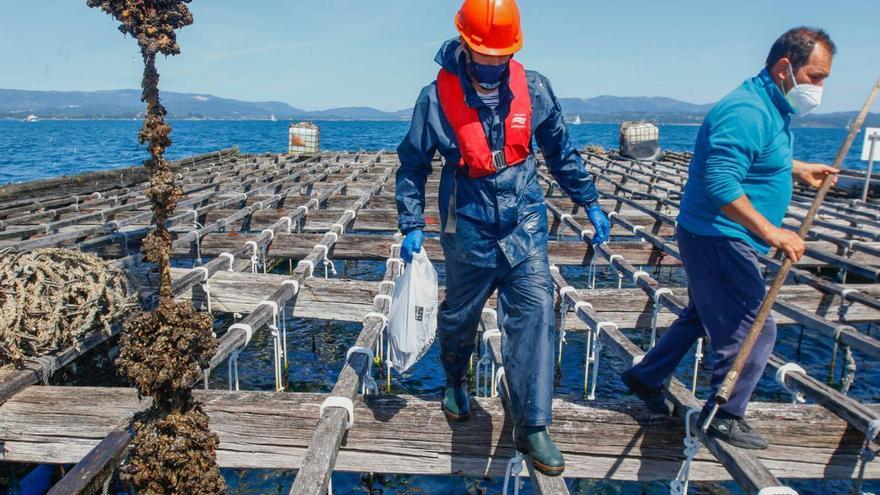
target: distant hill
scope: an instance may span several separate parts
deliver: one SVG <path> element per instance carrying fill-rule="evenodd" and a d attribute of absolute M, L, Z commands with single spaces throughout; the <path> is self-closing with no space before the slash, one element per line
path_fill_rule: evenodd
<path fill-rule="evenodd" d="M 142 115 L 144 105 L 140 100 L 140 90 L 116 90 L 87 92 L 75 91 L 35 91 L 0 89 L 0 118 L 22 119 L 31 113 L 43 118 L 99 119 L 134 118 Z M 163 91 L 161 95 L 163 103 L 168 110 L 170 118 L 189 119 L 269 119 L 272 114 L 279 119 L 339 119 L 362 120 L 395 120 L 408 119 L 412 111 L 388 112 L 366 107 L 329 109 L 316 112 L 311 112 L 280 102 L 248 102 L 205 94 L 183 93 Z"/>
<path fill-rule="evenodd" d="M 704 114 L 711 108 L 713 104 L 700 105 L 664 97 L 621 97 L 605 95 L 586 99 L 574 98 L 560 98 L 560 102 L 566 114 L 599 114 L 603 115 L 625 113 L 670 114 Z"/>
<path fill-rule="evenodd" d="M 168 110 L 170 118 L 185 119 L 218 119 L 241 120 L 268 119 L 273 115 L 279 120 L 409 120 L 413 109 L 388 112 L 369 107 L 345 107 L 316 111 L 307 111 L 278 101 L 250 102 L 203 94 L 162 91 L 162 99 Z M 95 119 L 128 119 L 141 117 L 144 106 L 140 99 L 140 90 L 76 91 L 37 91 L 0 89 L 0 119 L 23 119 L 32 113 L 42 118 Z M 696 104 L 663 97 L 623 97 L 605 95 L 591 98 L 559 98 L 567 118 L 580 117 L 583 122 L 618 123 L 625 120 L 645 120 L 665 124 L 699 124 L 713 104 Z M 844 127 L 855 117 L 856 111 L 810 115 L 793 123 L 800 127 Z M 880 114 L 871 114 L 866 125 L 880 126 Z"/>

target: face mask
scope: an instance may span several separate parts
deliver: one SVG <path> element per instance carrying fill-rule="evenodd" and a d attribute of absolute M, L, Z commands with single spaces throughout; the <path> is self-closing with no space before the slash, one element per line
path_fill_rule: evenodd
<path fill-rule="evenodd" d="M 508 64 L 496 65 L 486 65 L 477 63 L 470 59 L 467 64 L 467 68 L 468 72 L 478 85 L 484 89 L 491 90 L 498 88 L 501 84 L 502 80 L 508 69 Z"/>
<path fill-rule="evenodd" d="M 820 105 L 823 91 L 823 87 L 817 85 L 802 83 L 804 84 L 798 84 L 793 73 L 791 65 L 788 65 L 789 71 L 793 84 L 792 89 L 786 94 L 786 98 L 793 108 L 796 114 L 800 116 L 806 115 Z"/>

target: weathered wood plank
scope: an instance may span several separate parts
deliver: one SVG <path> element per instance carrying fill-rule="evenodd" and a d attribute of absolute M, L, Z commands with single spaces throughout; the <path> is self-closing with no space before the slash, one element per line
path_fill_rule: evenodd
<path fill-rule="evenodd" d="M 293 316 L 308 318 L 327 318 L 330 314 L 334 320 L 359 322 L 372 304 L 372 298 L 378 291 L 379 282 L 339 279 L 314 278 L 302 289 Z M 218 271 L 209 279 L 213 311 L 232 313 L 247 313 L 253 310 L 264 295 L 278 288 L 288 277 L 280 275 L 241 273 Z M 579 290 L 579 294 L 594 306 L 599 314 L 607 320 L 614 321 L 622 328 L 650 328 L 653 311 L 653 302 L 641 288 Z M 831 320 L 849 324 L 880 321 L 880 311 L 860 304 L 845 304 L 841 311 L 840 298 L 820 293 L 808 286 L 784 286 L 780 295 L 780 301 L 797 305 L 806 311 Z M 179 299 L 192 301 L 197 308 L 205 308 L 205 293 L 197 287 L 180 294 Z M 847 284 L 847 288 L 880 298 L 880 286 L 872 284 Z M 658 318 L 658 327 L 667 327 L 676 317 L 671 311 L 662 311 Z M 578 330 L 586 328 L 578 318 L 569 315 L 566 328 Z M 687 303 L 687 288 L 671 288 L 674 295 Z M 776 313 L 775 318 L 779 324 L 798 323 L 790 317 Z M 171 276 L 176 280 L 191 270 L 174 268 Z M 440 286 L 439 297 L 443 300 L 445 288 Z"/>
<path fill-rule="evenodd" d="M 506 462 L 512 455 L 510 424 L 505 422 L 499 399 L 474 398 L 472 417 L 468 422 L 450 424 L 443 417 L 437 397 L 377 396 L 355 399 L 355 422 L 336 460 L 337 471 L 503 477 Z M 554 401 L 554 423 L 550 428 L 567 461 L 566 477 L 647 481 L 673 478 L 681 462 L 683 426 L 680 420 L 650 415 L 638 401 L 570 402 L 558 399 Z M 0 459 L 17 462 L 76 463 L 95 444 L 146 403 L 138 401 L 134 389 L 74 387 L 31 387 L 0 407 Z M 260 392 L 196 391 L 210 418 L 211 427 L 220 437 L 218 461 L 222 467 L 241 468 L 298 469 L 318 418 L 318 409 L 326 395 Z M 755 403 L 750 405 L 750 423 L 770 439 L 770 448 L 757 455 L 778 477 L 836 479 L 854 476 L 862 435 L 819 406 Z M 691 480 L 728 480 L 725 470 L 704 451 L 693 464 Z M 880 479 L 880 463 L 870 463 L 867 470 L 868 479 Z"/>

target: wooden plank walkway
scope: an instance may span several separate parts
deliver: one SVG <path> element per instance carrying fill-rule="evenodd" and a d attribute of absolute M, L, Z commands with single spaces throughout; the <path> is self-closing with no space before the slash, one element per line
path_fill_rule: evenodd
<path fill-rule="evenodd" d="M 169 221 L 177 259 L 193 258 L 196 269 L 173 269 L 175 296 L 206 310 L 209 296 L 213 313 L 242 313 L 251 329 L 233 326 L 212 365 L 234 354 L 272 319 L 272 302 L 297 317 L 365 322 L 355 344 L 373 349 L 382 338 L 381 318 L 365 314 L 385 312 L 398 263 L 393 172 L 398 163 L 393 155 L 336 153 L 301 157 L 269 154 L 241 156 L 233 149 L 179 161 L 187 194 Z M 291 493 L 324 494 L 333 470 L 500 477 L 513 454 L 503 400 L 478 398 L 476 416 L 468 423 L 447 424 L 434 397 L 358 396 L 369 366 L 364 354 L 355 353 L 348 358 L 332 395 L 354 400 L 356 421 L 350 430 L 345 410 L 333 407 L 317 413 L 324 395 L 253 392 L 199 392 L 221 439 L 220 464 L 229 467 L 301 469 Z M 632 328 L 665 328 L 687 301 L 687 289 L 680 286 L 678 250 L 671 238 L 687 168 L 687 155 L 671 154 L 648 165 L 610 155 L 586 154 L 607 212 L 612 212 L 614 241 L 597 248 L 589 246 L 586 218 L 542 169 L 550 226 L 549 259 L 558 266 L 590 267 L 622 274 L 620 289 L 570 288 L 558 270 L 553 273 L 560 300 L 587 302 L 565 316 L 566 330 L 594 330 L 602 322 L 601 341 L 629 361 L 642 353 L 620 330 Z M 7 461 L 78 463 L 52 491 L 52 495 L 88 492 L 122 454 L 130 438 L 129 415 L 143 405 L 125 389 L 33 387 L 47 371 L 71 362 L 108 336 L 94 335 L 83 345 L 48 358 L 22 371 L 0 373 L 0 451 Z M 772 440 L 766 452 L 745 452 L 704 437 L 709 450 L 696 458 L 691 480 L 735 479 L 750 493 L 779 484 L 778 478 L 853 478 L 858 472 L 860 443 L 880 425 L 878 411 L 803 373 L 792 370 L 782 380 L 822 406 L 754 404 L 749 413 L 751 422 Z M 124 266 L 143 295 L 152 292 L 154 274 L 132 254 L 150 229 L 142 170 L 128 170 L 0 188 L 0 245 L 20 250 L 57 245 L 95 252 Z M 833 198 L 824 208 L 808 243 L 808 256 L 797 266 L 775 309 L 778 323 L 799 323 L 870 359 L 880 357 L 880 341 L 850 325 L 880 323 L 880 284 L 840 283 L 817 276 L 814 268 L 841 272 L 852 281 L 877 282 L 880 275 L 880 206 Z M 648 480 L 673 478 L 681 462 L 682 420 L 647 416 L 638 402 L 599 400 L 586 403 L 556 399 L 554 436 L 567 457 L 566 477 Z M 326 258 L 345 263 L 363 260 L 386 263 L 383 283 L 311 276 Z M 439 230 L 436 174 L 426 182 L 428 233 Z M 567 493 L 564 482 L 530 472 L 537 493 Z M 699 401 L 677 380 L 668 390 L 680 408 L 699 407 Z M 799 223 L 810 191 L 799 190 L 785 220 L 793 227 Z M 444 261 L 437 238 L 427 238 L 425 248 L 434 263 Z M 259 273 L 280 261 L 292 268 L 286 276 Z M 876 464 L 866 464 L 868 478 L 880 477 Z M 768 368 L 777 370 L 785 362 L 774 356 Z M 770 274 L 779 263 L 765 257 Z M 500 364 L 496 338 L 489 340 Z"/>
<path fill-rule="evenodd" d="M 448 424 L 440 409 L 438 397 L 394 396 L 369 396 L 355 399 L 356 427 L 349 430 L 334 467 L 338 471 L 503 477 L 505 465 L 513 454 L 510 426 L 499 398 L 474 398 L 473 419 L 463 423 Z M 681 465 L 682 421 L 648 414 L 640 403 L 632 401 L 571 402 L 559 399 L 554 401 L 555 420 L 551 430 L 568 462 L 567 476 L 578 478 L 605 478 L 617 480 L 664 480 Z M 133 389 L 76 387 L 31 387 L 0 407 L 0 459 L 19 462 L 76 463 L 99 441 L 144 404 Z M 255 392 L 197 391 L 196 398 L 202 401 L 213 431 L 220 436 L 218 459 L 221 467 L 242 468 L 299 469 L 319 418 L 319 410 L 325 394 Z M 753 425 L 768 436 L 772 447 L 757 455 L 779 478 L 850 478 L 853 474 L 862 437 L 820 406 L 755 403 L 750 408 Z M 726 471 L 704 451 L 693 466 L 692 480 L 729 480 Z M 868 477 L 880 479 L 880 464 L 869 464 Z"/>

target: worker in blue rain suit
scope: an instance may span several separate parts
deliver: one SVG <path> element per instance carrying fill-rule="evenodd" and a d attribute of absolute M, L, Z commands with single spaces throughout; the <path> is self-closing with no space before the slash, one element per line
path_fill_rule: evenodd
<path fill-rule="evenodd" d="M 502 331 L 502 357 L 516 424 L 514 430 L 515 447 L 531 457 L 534 466 L 547 475 L 560 475 L 565 461 L 546 430 L 551 421 L 554 369 L 553 288 L 547 254 L 547 214 L 532 147 L 532 136 L 542 149 L 549 170 L 575 203 L 585 206 L 596 231 L 592 241 L 599 244 L 607 239 L 611 225 L 599 206 L 596 188 L 579 154 L 571 146 L 561 110 L 546 77 L 526 70 L 511 56 L 523 46 L 519 11 L 514 0 L 466 0 L 455 20 L 460 37 L 444 42 L 435 59 L 442 68 L 436 81 L 423 89 L 415 105 L 410 130 L 398 148 L 400 166 L 396 177 L 399 229 L 406 235 L 400 252 L 406 262 L 422 248 L 426 178 L 432 173 L 431 160 L 437 150 L 445 158 L 439 192 L 441 239 L 446 265 L 446 297 L 438 313 L 438 337 L 447 382 L 441 408 L 450 420 L 467 420 L 470 409 L 466 382 L 469 359 L 474 350 L 476 331 L 485 302 L 497 287 L 499 327 Z"/>
<path fill-rule="evenodd" d="M 820 104 L 824 80 L 830 75 L 835 46 L 825 31 L 800 26 L 785 33 L 772 46 L 763 70 L 719 101 L 706 117 L 698 134 L 678 218 L 677 241 L 689 283 L 689 304 L 641 362 L 622 375 L 624 383 L 647 403 L 652 412 L 672 414 L 672 404 L 663 395 L 662 387 L 697 339 L 708 334 L 714 354 L 711 381 L 713 397 L 733 364 L 764 300 L 766 288 L 758 257 L 773 247 L 796 262 L 804 253 L 806 245 L 794 231 L 780 227 L 792 194 L 793 178 L 817 188 L 826 176 L 836 172 L 831 167 L 792 160 L 793 138 L 790 128 L 792 115 L 805 115 Z M 772 352 L 776 337 L 776 325 L 771 316 L 766 322 L 728 402 L 722 405 L 706 433 L 731 444 L 746 449 L 766 449 L 767 441 L 745 421 L 746 407 Z M 711 398 L 705 405 L 699 422 L 703 424 L 715 403 Z"/>

